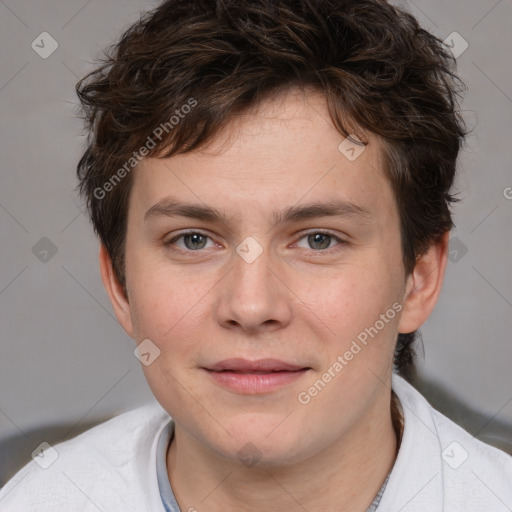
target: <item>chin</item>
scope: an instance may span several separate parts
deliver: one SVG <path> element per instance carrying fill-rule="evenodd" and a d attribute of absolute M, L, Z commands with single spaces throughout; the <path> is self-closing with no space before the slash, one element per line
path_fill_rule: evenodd
<path fill-rule="evenodd" d="M 240 462 L 249 468 L 257 465 L 258 468 L 282 466 L 299 462 L 307 458 L 310 454 L 307 446 L 303 446 L 304 440 L 304 425 L 301 427 L 291 424 L 284 428 L 283 416 L 276 420 L 274 416 L 263 418 L 257 416 L 246 420 L 233 422 L 226 426 L 229 433 L 224 432 L 222 438 L 206 439 L 207 443 L 222 456 L 230 460 Z"/>

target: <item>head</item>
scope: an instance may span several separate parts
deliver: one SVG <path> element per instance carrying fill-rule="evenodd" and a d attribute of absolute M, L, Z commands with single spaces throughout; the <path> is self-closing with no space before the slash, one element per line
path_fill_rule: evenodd
<path fill-rule="evenodd" d="M 392 368 L 403 373 L 412 362 L 414 336 L 435 305 L 445 269 L 447 236 L 452 226 L 450 193 L 464 128 L 456 109 L 458 89 L 452 59 L 438 39 L 422 29 L 410 15 L 381 0 L 313 0 L 200 1 L 169 0 L 147 14 L 125 32 L 101 65 L 76 85 L 89 131 L 88 146 L 78 166 L 79 183 L 101 244 L 101 274 L 121 325 L 138 343 L 149 338 L 161 354 L 144 372 L 156 397 L 193 438 L 209 442 L 226 455 L 242 442 L 263 441 L 271 452 L 276 436 L 266 436 L 293 405 L 298 411 L 287 420 L 286 440 L 280 439 L 281 457 L 288 461 L 319 450 L 331 437 L 350 429 L 372 406 Z M 307 368 L 295 382 L 268 393 L 251 395 L 220 391 L 211 383 L 211 366 L 233 356 L 253 360 L 271 357 Z M 341 405 L 349 411 L 343 418 L 328 418 L 329 411 Z M 313 435 L 310 441 L 297 442 L 305 421 Z"/>

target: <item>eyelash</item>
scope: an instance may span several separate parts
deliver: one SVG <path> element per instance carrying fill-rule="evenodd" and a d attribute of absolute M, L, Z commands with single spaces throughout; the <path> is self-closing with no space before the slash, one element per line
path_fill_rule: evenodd
<path fill-rule="evenodd" d="M 210 236 L 200 231 L 194 230 L 181 233 L 171 239 L 164 244 L 175 252 L 184 253 L 188 253 L 201 252 L 203 249 L 192 250 L 188 249 L 184 249 L 173 247 L 176 241 L 188 235 L 198 234 L 208 239 L 212 240 Z M 327 252 L 335 247 L 339 245 L 345 245 L 348 243 L 344 240 L 327 231 L 314 230 L 305 233 L 300 237 L 298 241 L 300 241 L 307 237 L 311 235 L 318 234 L 324 235 L 329 237 L 337 242 L 335 246 L 324 249 L 317 250 L 313 249 L 308 249 L 312 253 L 323 253 Z"/>

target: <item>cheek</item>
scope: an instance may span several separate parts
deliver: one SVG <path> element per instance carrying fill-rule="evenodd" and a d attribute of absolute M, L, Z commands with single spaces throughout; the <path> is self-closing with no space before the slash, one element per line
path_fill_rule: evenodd
<path fill-rule="evenodd" d="M 157 345 L 164 343 L 169 339 L 176 338 L 176 334 L 183 324 L 194 323 L 194 319 L 201 308 L 201 302 L 213 285 L 207 280 L 195 277 L 191 279 L 190 272 L 186 272 L 156 259 L 133 255 L 127 262 L 127 278 L 130 294 L 130 307 L 137 339 L 149 338 Z"/>
<path fill-rule="evenodd" d="M 322 418 L 323 428 L 335 431 L 357 419 L 363 412 L 365 405 L 371 402 L 387 380 L 392 367 L 394 347 L 401 306 L 394 274 L 385 271 L 384 266 L 375 265 L 371 268 L 361 268 L 361 272 L 347 271 L 347 275 L 334 281 L 324 296 L 324 302 L 318 300 L 316 305 L 322 318 L 330 327 L 328 337 L 324 338 L 321 348 L 325 350 L 322 367 L 311 379 L 303 389 L 298 401 L 312 417 Z M 335 410 L 344 411 L 341 416 L 330 415 L 325 412 Z"/>
<path fill-rule="evenodd" d="M 371 258 L 372 263 L 367 265 L 363 264 L 342 270 L 331 281 L 321 299 L 317 298 L 316 309 L 323 322 L 329 326 L 329 334 L 323 341 L 324 358 L 322 371 L 308 384 L 315 387 L 311 389 L 312 396 L 307 389 L 305 399 L 311 399 L 311 411 L 321 415 L 323 410 L 330 410 L 342 403 L 350 410 L 357 411 L 360 403 L 366 403 L 375 392 L 388 377 L 392 368 L 394 347 L 401 307 L 399 291 L 400 275 L 397 270 L 393 271 L 393 266 L 384 259 Z"/>
<path fill-rule="evenodd" d="M 142 367 L 149 386 L 162 405 L 174 414 L 187 404 L 187 394 L 183 392 L 185 382 L 187 390 L 199 399 L 202 392 L 195 379 L 199 355 L 210 351 L 214 342 L 210 336 L 211 332 L 212 298 L 211 293 L 213 285 L 211 277 L 191 276 L 189 272 L 177 271 L 169 265 L 145 263 L 132 266 L 137 279 L 132 281 L 133 299 L 131 304 L 132 318 L 137 342 L 148 339 L 159 349 L 158 358 L 150 365 Z"/>
<path fill-rule="evenodd" d="M 330 335 L 345 342 L 354 338 L 364 329 L 373 325 L 393 304 L 400 297 L 397 282 L 400 278 L 384 260 L 379 261 L 373 258 L 371 262 L 339 268 L 330 275 L 303 285 L 298 294 L 315 315 L 317 321 L 325 324 Z M 395 325 L 394 318 L 388 319 L 387 325 Z"/>

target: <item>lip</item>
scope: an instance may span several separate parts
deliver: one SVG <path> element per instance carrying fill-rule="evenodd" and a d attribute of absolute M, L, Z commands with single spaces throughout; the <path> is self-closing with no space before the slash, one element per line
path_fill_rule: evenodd
<path fill-rule="evenodd" d="M 206 368 L 207 369 L 213 371 L 223 371 L 228 370 L 236 372 L 254 373 L 259 372 L 267 372 L 294 371 L 304 369 L 304 366 L 289 363 L 276 359 L 267 358 L 253 361 L 241 358 L 229 358 L 231 359 L 226 359 Z"/>
<path fill-rule="evenodd" d="M 312 368 L 289 363 L 275 359 L 263 359 L 252 361 L 240 358 L 231 358 L 219 362 L 211 366 L 203 368 L 208 374 L 214 382 L 232 391 L 243 394 L 259 394 L 274 391 L 296 381 L 305 375 Z"/>

